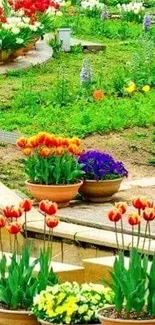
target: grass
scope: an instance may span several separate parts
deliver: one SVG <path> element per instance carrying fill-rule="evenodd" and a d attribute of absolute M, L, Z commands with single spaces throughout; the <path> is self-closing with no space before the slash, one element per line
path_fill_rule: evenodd
<path fill-rule="evenodd" d="M 129 61 L 133 54 L 137 49 L 141 47 L 141 42 L 130 38 L 125 41 L 118 39 L 110 39 L 103 37 L 97 36 L 96 40 L 100 40 L 107 45 L 106 51 L 96 54 L 72 53 L 68 54 L 62 53 L 44 65 L 31 68 L 25 71 L 15 71 L 9 72 L 5 75 L 0 77 L 0 129 L 19 132 L 29 134 L 44 130 L 66 135 L 76 135 L 83 137 L 97 132 L 102 133 L 108 132 L 114 130 L 120 130 L 135 126 L 147 127 L 155 124 L 154 105 L 155 89 L 152 88 L 148 94 L 136 93 L 130 97 L 121 98 L 112 93 L 112 80 L 114 73 L 116 73 Z M 104 100 L 96 102 L 92 99 L 92 93 L 84 92 L 81 88 L 79 76 L 83 61 L 86 57 L 90 58 L 93 70 L 94 88 L 102 88 L 106 94 Z M 65 92 L 62 86 L 61 79 L 62 73 L 65 80 Z M 81 37 L 94 39 L 94 36 L 81 34 Z M 62 102 L 62 92 L 64 97 Z"/>

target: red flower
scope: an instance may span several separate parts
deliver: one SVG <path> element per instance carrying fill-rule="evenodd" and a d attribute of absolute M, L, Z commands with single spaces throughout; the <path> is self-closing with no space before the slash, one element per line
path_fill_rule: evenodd
<path fill-rule="evenodd" d="M 0 215 L 0 228 L 1 228 L 5 227 L 6 223 L 6 218 L 4 216 Z"/>
<path fill-rule="evenodd" d="M 123 214 L 126 213 L 127 209 L 127 203 L 125 202 L 117 202 L 116 204 L 115 202 L 115 207 L 120 210 L 121 210 L 122 215 Z"/>
<path fill-rule="evenodd" d="M 143 218 L 147 221 L 151 221 L 155 219 L 155 212 L 154 208 L 145 208 L 144 212 L 143 213 Z"/>
<path fill-rule="evenodd" d="M 58 217 L 54 216 L 47 216 L 45 222 L 46 220 L 46 224 L 49 228 L 53 228 L 56 227 L 58 225 L 59 221 Z"/>
<path fill-rule="evenodd" d="M 3 212 L 6 218 L 18 218 L 22 216 L 23 210 L 21 207 L 15 206 L 7 206 L 7 207 L 3 209 Z"/>
<path fill-rule="evenodd" d="M 139 214 L 135 212 L 134 212 L 130 214 L 129 213 L 128 220 L 129 224 L 133 226 L 140 224 L 141 220 L 141 218 Z"/>
<path fill-rule="evenodd" d="M 24 200 L 20 203 L 20 207 L 26 212 L 30 211 L 32 207 L 33 203 L 30 199 L 26 199 Z"/>
<path fill-rule="evenodd" d="M 51 216 L 52 215 L 56 214 L 57 210 L 57 204 L 52 202 L 53 201 L 44 200 L 42 201 L 41 201 L 39 205 L 39 209 L 43 212 L 44 212 L 49 215 Z"/>
<path fill-rule="evenodd" d="M 143 211 L 146 207 L 150 207 L 151 203 L 149 199 L 148 201 L 146 197 L 141 196 L 136 198 L 132 201 L 133 206 L 137 209 L 140 210 L 142 209 Z"/>
<path fill-rule="evenodd" d="M 23 148 L 25 148 L 27 144 L 27 139 L 24 137 L 20 137 L 17 141 L 16 143 L 18 147 Z"/>
<path fill-rule="evenodd" d="M 118 209 L 115 207 L 114 207 L 108 212 L 108 216 L 110 220 L 110 221 L 114 222 L 118 222 L 122 217 L 122 211 L 121 213 L 120 209 Z"/>
<path fill-rule="evenodd" d="M 22 227 L 22 225 L 16 222 L 13 222 L 11 223 L 6 227 L 9 233 L 12 234 L 17 234 L 21 231 Z"/>

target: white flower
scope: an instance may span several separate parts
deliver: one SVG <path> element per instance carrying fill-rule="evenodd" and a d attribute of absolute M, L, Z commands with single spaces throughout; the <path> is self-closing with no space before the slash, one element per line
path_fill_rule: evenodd
<path fill-rule="evenodd" d="M 23 17 L 23 22 L 29 24 L 30 20 L 30 18 L 28 17 Z"/>
<path fill-rule="evenodd" d="M 12 33 L 15 34 L 15 35 L 20 33 L 20 29 L 16 27 L 15 27 L 11 29 Z"/>
<path fill-rule="evenodd" d="M 16 42 L 17 44 L 21 44 L 25 41 L 21 38 L 16 38 Z"/>
<path fill-rule="evenodd" d="M 34 25 L 29 25 L 30 30 L 35 32 L 36 30 L 37 32 L 37 27 Z"/>

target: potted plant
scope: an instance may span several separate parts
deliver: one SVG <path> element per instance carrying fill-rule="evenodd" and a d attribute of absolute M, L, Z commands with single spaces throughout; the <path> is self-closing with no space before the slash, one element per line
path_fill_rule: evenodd
<path fill-rule="evenodd" d="M 106 288 L 102 285 L 90 283 L 90 284 L 85 283 L 81 285 L 75 282 L 71 283 L 66 281 L 65 283 L 56 285 L 52 287 L 49 287 L 34 298 L 33 308 L 32 310 L 42 325 L 59 324 L 87 324 L 89 323 L 94 324 L 98 322 L 96 315 L 96 311 L 98 307 L 105 304 L 109 304 L 113 303 L 113 293 L 110 288 Z"/>
<path fill-rule="evenodd" d="M 71 200 L 73 200 L 77 194 L 79 189 L 82 184 L 81 179 L 83 175 L 82 166 L 78 161 L 78 156 L 80 153 L 80 140 L 77 138 L 64 138 L 55 136 L 55 135 L 43 132 L 29 138 L 28 139 L 23 137 L 17 140 L 17 144 L 23 151 L 23 153 L 28 157 L 25 161 L 26 167 L 26 172 L 28 176 L 27 186 L 31 193 L 33 197 L 39 200 L 47 199 L 58 203 L 58 207 L 67 206 Z"/>
<path fill-rule="evenodd" d="M 79 163 L 83 165 L 84 177 L 84 182 L 80 189 L 80 192 L 84 198 L 89 201 L 96 202 L 103 202 L 109 200 L 113 194 L 114 194 L 118 191 L 122 181 L 124 177 L 127 177 L 128 173 L 124 166 L 122 162 L 115 161 L 113 157 L 106 153 L 98 151 L 88 151 L 81 154 L 79 158 Z"/>
<path fill-rule="evenodd" d="M 114 292 L 114 305 L 107 308 L 103 308 L 97 312 L 98 317 L 103 325 L 107 325 L 130 324 L 134 325 L 147 324 L 155 324 L 155 253 L 153 259 L 149 262 L 150 247 L 151 239 L 150 233 L 151 223 L 155 218 L 155 210 L 152 202 L 142 197 L 138 197 L 133 201 L 133 205 L 137 208 L 137 212 L 131 212 L 126 216 L 132 228 L 132 233 L 131 248 L 128 263 L 125 263 L 124 254 L 124 250 L 125 248 L 124 243 L 123 220 L 123 216 L 126 211 L 126 204 L 120 203 L 115 207 L 109 211 L 108 215 L 110 220 L 115 223 L 117 246 L 120 249 L 117 230 L 117 223 L 121 221 L 122 237 L 122 245 L 123 251 L 120 251 L 118 256 L 116 257 L 113 269 L 111 273 L 111 286 Z M 146 222 L 145 233 L 142 238 L 141 229 L 141 221 Z M 138 226 L 138 232 L 134 232 Z M 143 252 L 147 251 L 148 255 Z"/>
<path fill-rule="evenodd" d="M 23 248 L 20 248 L 18 242 L 18 235 L 23 229 L 26 235 L 27 229 L 26 223 L 27 219 L 26 213 L 32 208 L 32 202 L 29 200 L 23 200 L 19 206 L 9 206 L 4 208 L 2 217 L 0 215 L 0 243 L 1 247 L 0 270 L 0 325 L 14 325 L 15 323 L 18 325 L 37 325 L 38 323 L 35 317 L 32 315 L 31 310 L 34 295 L 39 294 L 42 290 L 46 289 L 47 285 L 55 285 L 58 281 L 57 277 L 53 272 L 51 265 L 51 251 L 48 243 L 48 248 L 47 250 L 44 244 L 44 248 L 40 252 L 40 256 L 32 260 L 31 255 L 32 251 L 30 245 L 28 245 L 26 236 L 26 241 Z M 2 227 L 7 229 L 10 237 L 10 254 L 6 255 L 3 251 Z M 53 224 L 46 221 L 46 225 L 51 229 L 55 226 L 54 222 L 55 218 L 55 208 L 52 214 L 52 202 L 50 205 L 50 221 L 51 223 L 53 218 Z M 24 215 L 25 225 L 22 224 L 21 220 L 23 213 Z"/>

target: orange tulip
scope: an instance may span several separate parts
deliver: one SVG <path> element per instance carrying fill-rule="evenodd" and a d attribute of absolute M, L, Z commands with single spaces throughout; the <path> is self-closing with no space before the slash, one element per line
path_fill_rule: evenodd
<path fill-rule="evenodd" d="M 56 155 L 60 155 L 64 154 L 64 148 L 61 146 L 60 146 L 56 148 L 55 153 Z"/>
<path fill-rule="evenodd" d="M 39 209 L 43 212 L 44 212 L 49 215 L 51 216 L 52 215 L 56 214 L 58 207 L 57 209 L 57 204 L 51 201 L 46 200 L 42 200 L 39 205 Z"/>
<path fill-rule="evenodd" d="M 26 147 L 29 148 L 36 148 L 37 147 L 39 143 L 38 142 L 38 137 L 37 136 L 33 136 L 28 139 Z"/>
<path fill-rule="evenodd" d="M 0 228 L 4 228 L 6 224 L 6 218 L 2 215 L 0 215 Z"/>
<path fill-rule="evenodd" d="M 18 147 L 23 148 L 25 148 L 27 144 L 27 138 L 23 137 L 20 137 L 17 141 L 16 143 Z"/>
<path fill-rule="evenodd" d="M 100 100 L 104 98 L 104 96 L 105 96 L 103 91 L 101 90 L 95 90 L 93 93 L 93 98 L 96 100 Z"/>
<path fill-rule="evenodd" d="M 145 209 L 143 213 L 143 218 L 147 221 L 151 221 L 155 219 L 155 209 L 153 208 L 145 208 Z"/>
<path fill-rule="evenodd" d="M 40 132 L 37 136 L 39 146 L 40 145 L 41 145 L 45 143 L 45 140 L 48 135 L 48 133 L 46 132 Z"/>
<path fill-rule="evenodd" d="M 149 206 L 150 208 L 150 203 L 152 203 L 148 200 L 147 199 L 147 198 L 143 196 L 139 196 L 141 197 L 138 197 L 134 199 L 133 199 L 132 203 L 135 208 L 139 210 L 142 210 L 140 209 L 144 210 L 145 208 Z"/>
<path fill-rule="evenodd" d="M 75 137 L 74 137 L 70 139 L 70 143 L 73 144 L 77 145 L 75 146 L 80 146 L 81 142 L 81 140 L 79 138 Z"/>
<path fill-rule="evenodd" d="M 81 153 L 81 152 L 78 146 L 74 144 L 70 144 L 68 148 L 68 151 L 74 155 L 80 155 Z"/>
<path fill-rule="evenodd" d="M 55 147 L 57 145 L 57 141 L 56 137 L 52 134 L 48 134 L 47 132 L 44 143 L 46 145 L 44 146 L 51 147 Z"/>
<path fill-rule="evenodd" d="M 6 227 L 9 233 L 12 234 L 16 235 L 17 234 L 21 231 L 22 227 L 22 225 L 16 222 L 13 222 L 11 223 Z"/>
<path fill-rule="evenodd" d="M 31 210 L 33 203 L 30 199 L 26 199 L 24 200 L 20 203 L 20 207 L 24 210 L 23 211 L 27 212 Z"/>
<path fill-rule="evenodd" d="M 23 209 L 21 207 L 15 206 L 7 206 L 7 207 L 3 209 L 3 212 L 6 218 L 12 218 L 10 219 L 14 218 L 18 218 L 21 217 L 23 213 Z"/>
<path fill-rule="evenodd" d="M 108 213 L 109 220 L 113 222 L 117 222 L 122 218 L 122 214 L 120 209 L 118 209 L 115 207 L 113 207 Z"/>
<path fill-rule="evenodd" d="M 141 220 L 141 218 L 139 214 L 135 212 L 134 212 L 130 214 L 129 213 L 128 220 L 129 224 L 133 226 L 140 224 Z"/>
<path fill-rule="evenodd" d="M 29 156 L 32 154 L 32 149 L 30 148 L 25 148 L 23 151 L 24 155 Z"/>
<path fill-rule="evenodd" d="M 40 152 L 40 156 L 44 158 L 45 158 L 49 157 L 51 153 L 51 149 L 47 147 L 45 147 L 41 149 Z"/>
<path fill-rule="evenodd" d="M 126 213 L 127 209 L 127 203 L 125 202 L 119 202 L 115 203 L 115 206 L 116 208 L 121 210 L 122 214 Z"/>
<path fill-rule="evenodd" d="M 45 221 L 47 226 L 50 228 L 52 228 L 52 229 L 58 225 L 59 221 L 58 217 L 54 216 L 47 216 Z"/>

